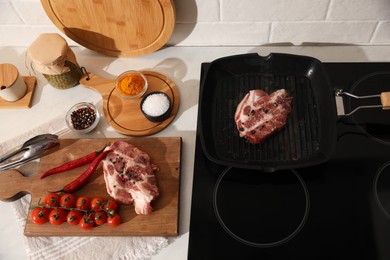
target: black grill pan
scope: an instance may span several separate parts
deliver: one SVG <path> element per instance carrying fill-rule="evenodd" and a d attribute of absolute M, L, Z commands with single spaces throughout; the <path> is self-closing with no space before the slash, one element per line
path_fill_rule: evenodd
<path fill-rule="evenodd" d="M 329 160 L 333 152 L 336 142 L 336 125 L 337 117 L 335 99 L 328 79 L 321 62 L 311 57 L 287 54 L 273 53 L 264 57 L 254 53 L 226 57 L 218 59 L 208 64 L 207 69 L 202 74 L 199 103 L 199 133 L 202 147 L 207 158 L 218 164 L 240 168 L 257 169 L 270 172 L 282 169 L 294 169 L 319 164 Z M 245 138 L 240 137 L 234 121 L 234 116 L 237 105 L 248 92 L 253 89 L 262 89 L 268 93 L 285 87 L 293 98 L 293 109 L 287 120 L 285 127 L 261 144 L 251 144 Z"/>

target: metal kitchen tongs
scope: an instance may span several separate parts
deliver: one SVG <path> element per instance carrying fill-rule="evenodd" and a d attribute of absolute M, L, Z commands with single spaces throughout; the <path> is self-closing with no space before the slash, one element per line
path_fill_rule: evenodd
<path fill-rule="evenodd" d="M 36 159 L 42 156 L 50 149 L 58 145 L 59 144 L 57 135 L 47 134 L 43 134 L 34 137 L 28 140 L 22 145 L 13 149 L 0 157 L 0 171 L 9 169 L 14 168 L 32 160 Z"/>
<path fill-rule="evenodd" d="M 341 89 L 336 89 L 335 94 L 337 110 L 337 115 L 341 117 L 342 116 L 347 116 L 351 115 L 357 111 L 364 108 L 383 108 L 381 109 L 386 110 L 390 109 L 390 92 L 382 92 L 381 94 L 362 96 L 357 96 L 353 94 L 346 92 L 345 92 Z M 343 96 L 347 96 L 358 99 L 379 98 L 380 98 L 381 104 L 375 105 L 364 105 L 356 107 L 355 109 L 348 113 L 345 113 L 344 106 Z"/>

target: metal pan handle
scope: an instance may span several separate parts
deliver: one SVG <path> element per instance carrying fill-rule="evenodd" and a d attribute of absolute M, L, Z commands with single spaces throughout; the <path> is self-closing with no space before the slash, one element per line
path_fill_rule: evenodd
<path fill-rule="evenodd" d="M 338 117 L 349 116 L 353 114 L 357 111 L 361 109 L 370 108 L 383 108 L 381 109 L 386 110 L 390 109 L 390 92 L 383 92 L 380 94 L 373 95 L 359 96 L 344 91 L 338 88 L 335 92 L 335 96 L 337 109 L 337 113 Z M 380 98 L 381 104 L 375 105 L 364 105 L 356 107 L 355 109 L 348 113 L 345 113 L 343 96 L 348 96 L 357 99 L 359 99 Z"/>

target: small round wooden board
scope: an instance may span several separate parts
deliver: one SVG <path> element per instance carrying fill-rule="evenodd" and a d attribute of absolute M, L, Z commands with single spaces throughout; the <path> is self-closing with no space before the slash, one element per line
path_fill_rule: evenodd
<path fill-rule="evenodd" d="M 178 91 L 173 81 L 169 78 L 157 72 L 151 71 L 141 71 L 147 78 L 149 86 L 147 91 L 145 94 L 155 91 L 161 91 L 165 93 L 170 97 L 172 104 L 172 110 L 170 115 L 164 122 L 155 123 L 150 121 L 145 118 L 140 109 L 140 103 L 142 98 L 131 100 L 122 98 L 117 92 L 115 88 L 115 79 L 107 79 L 101 78 L 91 73 L 84 74 L 80 81 L 80 84 L 97 91 L 103 96 L 103 109 L 104 115 L 109 124 L 117 131 L 123 134 L 131 136 L 146 136 L 154 134 L 166 128 L 173 120 L 178 112 L 180 100 Z"/>

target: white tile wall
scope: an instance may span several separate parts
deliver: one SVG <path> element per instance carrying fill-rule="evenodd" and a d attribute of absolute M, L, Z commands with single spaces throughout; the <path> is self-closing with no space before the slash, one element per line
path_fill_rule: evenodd
<path fill-rule="evenodd" d="M 333 0 L 331 7 L 329 10 L 329 20 L 341 20 L 345 21 L 364 20 L 390 20 L 390 0 Z"/>
<path fill-rule="evenodd" d="M 306 21 L 310 20 L 321 21 L 325 19 L 329 3 L 330 0 L 238 0 L 221 0 L 221 5 L 222 21 L 248 22 L 259 21 Z"/>
<path fill-rule="evenodd" d="M 26 25 L 52 25 L 52 23 L 41 6 L 40 1 L 34 0 L 13 0 L 12 3 L 16 11 L 21 17 Z"/>
<path fill-rule="evenodd" d="M 260 43 L 266 43 L 268 40 L 270 29 L 270 23 L 223 23 L 223 24 L 216 22 L 212 23 L 208 22 L 198 22 L 195 24 L 177 24 L 175 27 L 175 32 L 167 43 L 174 45 L 174 44 L 178 45 L 189 46 L 193 45 L 198 46 L 212 45 L 216 46 L 223 45 L 257 45 Z"/>
<path fill-rule="evenodd" d="M 176 23 L 186 23 L 207 22 L 216 22 L 220 21 L 220 0 L 174 0 L 174 3 L 176 11 Z"/>
<path fill-rule="evenodd" d="M 285 43 L 299 44 L 306 43 L 376 45 L 390 45 L 390 0 L 173 0 L 176 8 L 176 24 L 174 32 L 167 44 L 180 46 L 231 45 L 255 45 Z M 0 46 L 28 46 L 40 34 L 46 32 L 59 32 L 46 15 L 39 0 L 0 0 Z M 71 45 L 77 44 L 68 39 Z"/>
<path fill-rule="evenodd" d="M 286 42 L 292 42 L 298 44 L 306 42 L 315 43 L 338 43 L 342 44 L 346 43 L 363 44 L 369 43 L 372 35 L 376 29 L 377 22 L 373 21 L 362 22 L 358 21 L 344 22 L 325 22 L 279 22 L 273 23 L 270 40 L 271 43 Z"/>
<path fill-rule="evenodd" d="M 22 25 L 23 23 L 22 19 L 19 16 L 15 10 L 10 2 L 3 1 L 1 2 L 0 3 L 0 11 L 1 9 L 0 18 L 0 24 L 9 25 L 13 25 L 17 24 Z"/>
<path fill-rule="evenodd" d="M 375 43 L 380 44 L 384 44 L 388 45 L 390 42 L 390 21 L 381 21 L 378 26 L 372 38 L 372 42 Z"/>

